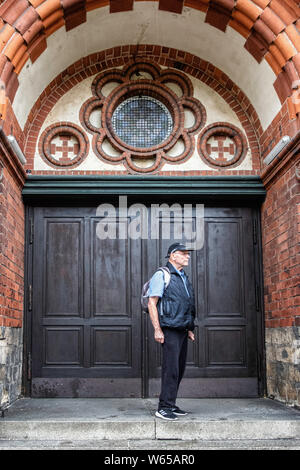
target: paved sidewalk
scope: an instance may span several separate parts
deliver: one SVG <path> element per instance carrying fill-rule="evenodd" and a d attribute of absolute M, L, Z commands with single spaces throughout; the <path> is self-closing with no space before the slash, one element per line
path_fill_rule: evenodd
<path fill-rule="evenodd" d="M 181 417 L 175 422 L 168 422 L 154 416 L 157 403 L 157 399 L 65 399 L 61 398 L 39 399 L 24 398 L 17 401 L 5 412 L 4 418 L 0 418 L 0 450 L 7 449 L 116 449 L 122 450 L 145 449 L 265 449 L 300 449 L 300 412 L 269 399 L 178 399 L 178 405 L 190 412 L 187 416 Z"/>

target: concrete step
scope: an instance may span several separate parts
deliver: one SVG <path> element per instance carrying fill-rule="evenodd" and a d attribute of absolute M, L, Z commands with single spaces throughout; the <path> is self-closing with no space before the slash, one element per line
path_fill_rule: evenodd
<path fill-rule="evenodd" d="M 251 441 L 300 440 L 300 412 L 268 399 L 179 399 L 177 405 L 190 412 L 187 416 L 181 417 L 175 422 L 169 422 L 155 417 L 157 399 L 34 399 L 26 398 L 19 400 L 11 406 L 0 421 L 0 439 L 2 444 L 6 441 L 33 441 L 37 442 L 46 441 L 88 442 L 101 441 L 146 441 L 169 440 L 190 442 L 215 441 Z"/>
<path fill-rule="evenodd" d="M 248 440 L 206 441 L 201 441 L 193 440 L 187 441 L 179 440 L 123 440 L 118 441 L 106 440 L 97 440 L 63 441 L 65 440 L 45 441 L 41 440 L 33 441 L 0 440 L 0 450 L 86 450 L 109 451 L 105 455 L 110 455 L 113 453 L 120 456 L 120 451 L 146 451 L 150 456 L 152 451 L 158 451 L 162 452 L 169 451 L 184 451 L 213 450 L 300 450 L 300 440 L 289 439 L 271 440 Z"/>

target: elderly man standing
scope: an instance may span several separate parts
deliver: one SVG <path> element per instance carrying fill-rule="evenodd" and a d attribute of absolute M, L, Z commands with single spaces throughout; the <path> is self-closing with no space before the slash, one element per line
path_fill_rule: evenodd
<path fill-rule="evenodd" d="M 166 265 L 170 273 L 170 281 L 165 289 L 164 271 L 159 270 L 152 276 L 149 287 L 149 298 L 148 307 L 151 320 L 154 330 L 154 337 L 156 341 L 162 344 L 162 365 L 161 392 L 156 416 L 168 420 L 178 420 L 177 416 L 183 416 L 188 414 L 176 406 L 176 401 L 178 389 L 185 370 L 187 351 L 187 339 L 195 340 L 194 335 L 195 301 L 193 288 L 182 268 L 188 265 L 191 251 L 182 243 L 174 243 L 169 247 L 167 255 L 168 261 Z"/>

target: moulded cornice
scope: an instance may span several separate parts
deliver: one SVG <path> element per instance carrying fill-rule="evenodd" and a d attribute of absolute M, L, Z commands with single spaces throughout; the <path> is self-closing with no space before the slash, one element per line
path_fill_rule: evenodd
<path fill-rule="evenodd" d="M 94 175 L 84 176 L 74 175 L 50 176 L 28 175 L 23 191 L 23 198 L 25 202 L 32 203 L 52 200 L 58 197 L 61 200 L 82 200 L 86 198 L 95 200 L 95 196 L 117 196 L 121 195 L 156 196 L 164 197 L 175 196 L 195 198 L 199 200 L 219 201 L 238 201 L 245 200 L 249 203 L 254 202 L 264 202 L 266 191 L 259 176 L 212 176 L 200 177 L 196 176 L 182 177 L 168 176 L 164 177 L 152 176 L 102 176 Z"/>

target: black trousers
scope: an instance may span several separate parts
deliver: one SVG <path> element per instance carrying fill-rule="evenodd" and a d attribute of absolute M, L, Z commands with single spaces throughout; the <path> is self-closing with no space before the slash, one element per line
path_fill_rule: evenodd
<path fill-rule="evenodd" d="M 188 331 L 177 330 L 168 328 L 163 328 L 164 338 L 164 342 L 162 345 L 162 365 L 161 388 L 161 393 L 159 399 L 158 409 L 167 409 L 175 407 L 178 389 L 185 370 L 187 350 Z"/>

